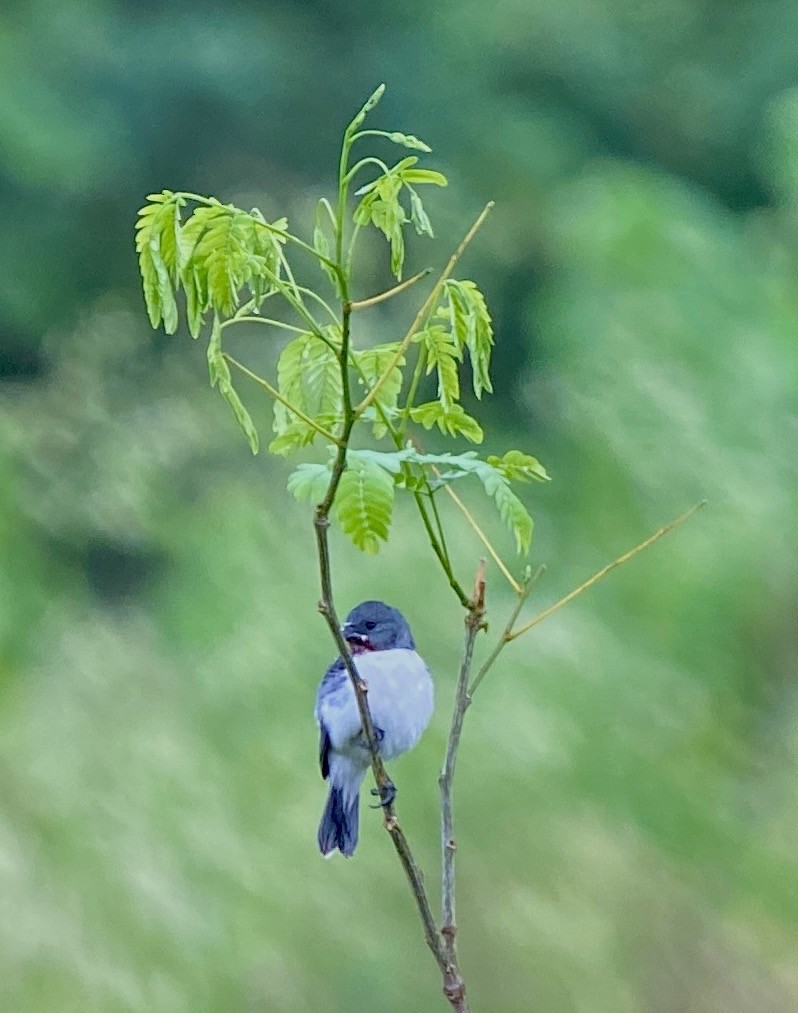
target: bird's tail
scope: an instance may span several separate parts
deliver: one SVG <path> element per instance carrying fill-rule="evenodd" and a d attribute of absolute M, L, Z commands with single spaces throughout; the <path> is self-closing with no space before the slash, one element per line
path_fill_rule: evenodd
<path fill-rule="evenodd" d="M 330 773 L 330 790 L 318 831 L 317 837 L 319 848 L 323 856 L 327 857 L 337 849 L 347 857 L 352 857 L 358 841 L 359 815 L 359 787 L 365 772 L 363 769 L 354 770 L 352 765 L 342 757 L 338 756 L 332 759 Z"/>

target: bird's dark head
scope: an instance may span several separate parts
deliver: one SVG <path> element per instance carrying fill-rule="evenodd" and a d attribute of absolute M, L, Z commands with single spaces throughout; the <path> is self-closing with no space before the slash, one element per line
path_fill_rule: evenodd
<path fill-rule="evenodd" d="M 408 625 L 400 611 L 380 601 L 366 601 L 355 607 L 349 614 L 342 628 L 343 635 L 355 654 L 367 651 L 378 651 L 399 648 L 414 649 L 415 645 Z"/>

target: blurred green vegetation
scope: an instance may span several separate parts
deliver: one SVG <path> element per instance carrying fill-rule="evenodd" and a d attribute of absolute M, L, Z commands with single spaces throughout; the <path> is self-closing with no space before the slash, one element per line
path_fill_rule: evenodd
<path fill-rule="evenodd" d="M 353 862 L 321 862 L 314 841 L 324 790 L 316 772 L 312 698 L 331 649 L 315 608 L 317 582 L 308 513 L 287 498 L 285 462 L 252 455 L 207 381 L 202 346 L 148 331 L 131 239 L 135 211 L 149 191 L 179 186 L 300 220 L 332 183 L 340 129 L 379 80 L 389 84 L 379 123 L 427 138 L 452 185 L 429 202 L 440 242 L 412 244 L 410 269 L 441 262 L 488 198 L 498 206 L 463 265 L 485 290 L 497 324 L 496 394 L 483 408 L 491 453 L 514 445 L 540 456 L 555 481 L 529 493 L 536 524 L 533 559 L 550 567 L 530 606 L 544 606 L 693 501 L 708 496 L 707 512 L 509 649 L 480 691 L 466 723 L 457 787 L 462 962 L 475 1009 L 578 1011 L 786 1011 L 798 1008 L 797 412 L 798 10 L 775 0 L 530 3 L 268 4 L 15 0 L 0 15 L 0 689 L 0 999 L 5 1010 L 428 1010 L 444 1006 L 405 883 L 377 819 L 364 812 L 362 843 Z M 461 617 L 409 511 L 397 513 L 392 544 L 373 560 L 335 537 L 335 581 L 341 609 L 380 596 L 405 610 L 436 679 L 440 709 L 420 747 L 395 765 L 402 818 L 436 893 L 436 785 L 461 641 Z M 359 324 L 387 339 L 405 324 L 411 303 L 396 299 Z M 268 373 L 280 347 L 259 331 L 236 339 L 242 353 Z M 460 575 L 467 582 L 479 548 L 457 514 L 450 516 Z M 388 253 L 376 238 L 359 294 L 385 287 Z M 488 594 L 493 626 L 500 626 L 512 598 L 494 570 Z M 270 404 L 241 384 L 262 433 L 268 432 Z M 508 555 L 512 541 L 485 512 L 484 522 Z"/>

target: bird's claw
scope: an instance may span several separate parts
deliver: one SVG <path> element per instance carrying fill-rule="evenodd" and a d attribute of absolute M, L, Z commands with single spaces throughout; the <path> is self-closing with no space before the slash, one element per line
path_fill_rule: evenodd
<path fill-rule="evenodd" d="M 384 784 L 371 789 L 371 794 L 380 798 L 380 802 L 375 805 L 368 806 L 373 809 L 386 808 L 392 805 L 396 797 L 397 792 L 394 784 L 389 780 Z"/>

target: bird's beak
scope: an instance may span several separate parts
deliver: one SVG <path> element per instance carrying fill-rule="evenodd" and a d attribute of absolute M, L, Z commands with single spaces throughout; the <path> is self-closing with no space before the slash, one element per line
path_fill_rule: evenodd
<path fill-rule="evenodd" d="M 345 623 L 341 629 L 342 634 L 344 638 L 351 646 L 362 647 L 368 644 L 368 638 L 362 634 L 355 631 L 349 623 Z"/>

